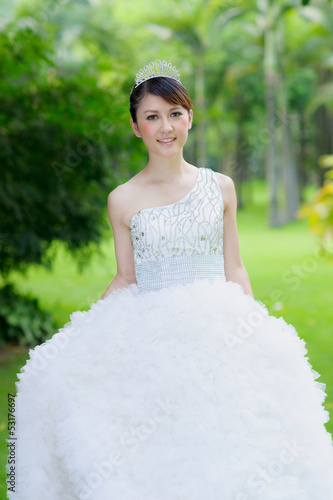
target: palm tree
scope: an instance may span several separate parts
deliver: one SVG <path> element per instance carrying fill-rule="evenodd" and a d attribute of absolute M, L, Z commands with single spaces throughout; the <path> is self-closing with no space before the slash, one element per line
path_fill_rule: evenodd
<path fill-rule="evenodd" d="M 244 9 L 240 7 L 230 7 L 229 3 L 222 0 L 199 0 L 194 2 L 186 2 L 172 6 L 171 12 L 165 14 L 161 17 L 153 17 L 152 21 L 156 25 L 169 28 L 170 32 L 170 37 L 181 40 L 188 50 L 192 60 L 194 69 L 194 91 L 197 111 L 198 113 L 198 125 L 195 126 L 197 154 L 197 161 L 199 165 L 203 166 L 207 164 L 207 158 L 206 135 L 208 119 L 207 118 L 207 107 L 206 62 L 210 54 L 214 54 L 214 50 L 221 49 L 220 42 L 224 27 L 232 20 L 243 13 Z M 218 78 L 220 78 L 219 71 L 217 71 Z"/>
<path fill-rule="evenodd" d="M 293 152 L 292 141 L 284 77 L 281 61 L 281 53 L 284 48 L 284 27 L 283 22 L 285 14 L 296 6 L 292 3 L 288 3 L 269 0 L 258 0 L 257 5 L 257 20 L 258 34 L 261 34 L 263 45 L 263 65 L 266 89 L 265 100 L 266 98 L 267 124 L 270 132 L 267 153 L 267 165 L 266 169 L 270 193 L 270 199 L 269 222 L 270 226 L 277 226 L 296 218 L 299 197 L 298 190 L 296 164 Z M 280 183 L 283 187 L 285 205 L 281 210 L 278 194 Z"/>
<path fill-rule="evenodd" d="M 280 42 L 283 38 L 283 19 L 286 12 L 296 7 L 296 3 L 286 3 L 282 1 L 266 0 L 259 0 L 251 6 L 255 15 L 257 30 L 257 42 L 262 43 L 263 57 L 263 67 L 266 91 L 265 97 L 267 116 L 267 123 L 270 134 L 267 152 L 266 169 L 270 192 L 270 209 L 269 224 L 274 227 L 295 218 L 299 199 L 296 167 L 292 145 L 286 94 L 280 58 L 280 52 L 282 48 Z M 244 7 L 231 7 L 223 1 L 202 0 L 197 2 L 185 3 L 186 8 L 172 16 L 168 15 L 154 20 L 156 24 L 168 27 L 174 37 L 181 39 L 189 49 L 193 57 L 196 100 L 200 114 L 199 124 L 196 128 L 199 165 L 206 163 L 207 94 L 206 89 L 206 62 L 208 55 L 217 50 L 221 51 L 223 28 L 232 20 L 249 10 L 249 3 Z M 284 209 L 280 205 L 278 195 L 279 185 L 283 185 L 284 201 Z M 239 138 L 243 138 L 243 131 L 240 127 L 237 134 Z M 220 70 L 216 67 L 216 73 L 220 79 Z"/>

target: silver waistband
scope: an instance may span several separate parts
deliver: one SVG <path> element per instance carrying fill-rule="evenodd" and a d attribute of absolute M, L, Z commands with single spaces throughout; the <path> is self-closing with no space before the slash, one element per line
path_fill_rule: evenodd
<path fill-rule="evenodd" d="M 136 265 L 136 276 L 138 284 L 138 293 L 145 293 L 180 284 L 192 283 L 195 279 L 206 279 L 223 278 L 225 281 L 224 263 L 224 259 L 223 255 L 205 255 L 185 256 L 174 256 L 154 261 L 143 262 Z"/>

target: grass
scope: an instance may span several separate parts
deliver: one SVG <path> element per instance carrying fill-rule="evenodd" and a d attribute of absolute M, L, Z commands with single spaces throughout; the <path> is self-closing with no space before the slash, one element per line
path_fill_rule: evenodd
<path fill-rule="evenodd" d="M 319 381 L 327 383 L 327 397 L 325 406 L 333 416 L 333 372 L 332 363 L 333 341 L 332 331 L 333 313 L 331 306 L 333 299 L 331 283 L 328 277 L 332 276 L 333 260 L 319 258 L 316 253 L 316 242 L 314 237 L 309 231 L 306 221 L 296 221 L 286 226 L 278 228 L 267 228 L 266 192 L 262 185 L 257 184 L 253 186 L 254 200 L 244 211 L 240 210 L 238 214 L 238 224 L 242 257 L 250 278 L 255 298 L 266 304 L 270 313 L 278 317 L 283 316 L 286 321 L 294 325 L 299 334 L 307 343 L 309 360 L 315 370 L 321 374 Z M 98 300 L 114 276 L 116 268 L 111 235 L 101 246 L 101 255 L 95 255 L 87 268 L 80 275 L 73 257 L 59 244 L 52 271 L 32 266 L 25 277 L 13 272 L 10 278 L 22 292 L 30 292 L 39 298 L 41 306 L 53 313 L 57 328 L 68 322 L 71 311 L 88 309 L 90 304 Z M 1 396 L 0 433 L 1 438 L 0 459 L 2 464 L 6 464 L 7 450 L 5 441 L 7 422 L 7 394 L 15 390 L 15 375 L 28 357 L 27 350 L 18 349 L 0 357 Z M 0 497 L 5 498 L 5 474 L 2 466 L 0 478 Z M 333 433 L 333 424 L 331 420 L 326 426 L 329 432 Z"/>

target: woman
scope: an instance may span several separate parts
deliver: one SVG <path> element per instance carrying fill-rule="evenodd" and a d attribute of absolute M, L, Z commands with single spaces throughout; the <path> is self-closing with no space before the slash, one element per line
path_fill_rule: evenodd
<path fill-rule="evenodd" d="M 149 152 L 149 163 L 140 173 L 110 193 L 108 200 L 109 217 L 113 229 L 117 262 L 117 275 L 99 301 L 87 312 L 74 312 L 71 321 L 48 341 L 33 350 L 20 378 L 17 400 L 17 485 L 14 499 L 173 500 L 320 500 L 332 500 L 333 442 L 324 425 L 328 418 L 322 405 L 325 394 L 307 360 L 304 343 L 291 325 L 268 315 L 266 308 L 253 298 L 249 279 L 240 257 L 236 221 L 236 197 L 232 179 L 206 168 L 198 168 L 184 161 L 183 150 L 193 118 L 192 104 L 176 69 L 164 62 L 156 61 L 139 72 L 130 97 L 131 125 L 135 135 L 143 140 Z"/>
<path fill-rule="evenodd" d="M 139 210 L 164 204 L 168 205 L 174 200 L 179 200 L 194 187 L 199 174 L 198 168 L 188 164 L 183 157 L 183 150 L 193 118 L 192 103 L 184 87 L 174 80 L 162 77 L 146 80 L 132 90 L 130 101 L 131 123 L 135 135 L 143 140 L 149 152 L 149 161 L 147 166 L 138 174 L 125 184 L 117 187 L 108 197 L 109 216 L 115 238 L 115 246 L 118 268 L 117 275 L 103 297 L 116 288 L 135 282 L 136 278 L 133 254 L 133 247 L 129 231 L 131 222 Z M 216 174 L 225 207 L 224 218 L 224 230 L 225 234 L 224 255 L 227 280 L 236 282 L 242 285 L 246 293 L 252 293 L 248 277 L 240 256 L 236 222 L 236 197 L 233 182 L 228 176 Z M 190 255 L 195 251 L 191 248 Z M 140 244 L 134 242 L 136 247 Z"/>

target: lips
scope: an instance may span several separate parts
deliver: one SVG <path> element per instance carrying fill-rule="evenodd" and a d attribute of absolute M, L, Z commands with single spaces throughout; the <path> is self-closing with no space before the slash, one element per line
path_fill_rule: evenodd
<path fill-rule="evenodd" d="M 160 139 L 157 141 L 163 143 L 167 144 L 175 141 L 177 139 L 173 137 L 174 138 L 170 138 Z"/>

